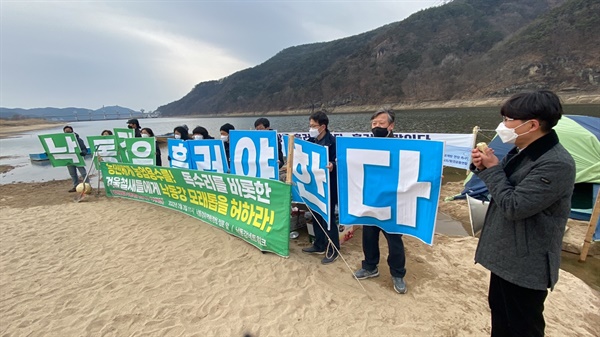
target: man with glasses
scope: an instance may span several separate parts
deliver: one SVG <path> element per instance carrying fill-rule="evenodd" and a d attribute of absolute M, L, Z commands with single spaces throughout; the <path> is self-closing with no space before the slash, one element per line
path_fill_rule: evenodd
<path fill-rule="evenodd" d="M 561 144 L 553 128 L 564 113 L 559 98 L 551 91 L 541 90 L 535 92 L 516 94 L 503 104 L 500 112 L 503 118 L 496 131 L 501 140 L 516 145 L 500 162 L 490 147 L 482 152 L 473 149 L 471 169 L 486 185 L 492 197 L 475 255 L 475 261 L 491 271 L 488 299 L 491 312 L 492 336 L 543 336 L 545 327 L 543 312 L 548 288 L 553 288 L 558 279 L 563 235 L 570 210 L 575 174 L 575 164 L 573 158 Z"/>

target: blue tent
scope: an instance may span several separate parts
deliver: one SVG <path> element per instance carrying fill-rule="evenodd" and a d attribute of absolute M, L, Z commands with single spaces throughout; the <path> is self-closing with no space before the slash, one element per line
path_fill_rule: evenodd
<path fill-rule="evenodd" d="M 557 133 L 561 143 L 572 155 L 576 163 L 576 178 L 572 206 L 571 218 L 579 220 L 589 221 L 594 203 L 600 186 L 600 118 L 596 117 L 573 115 L 564 115 L 554 128 Z M 479 200 L 489 200 L 489 193 L 487 187 L 477 176 L 470 174 L 465 181 L 465 187 L 460 195 L 455 196 L 455 199 L 463 199 L 468 195 Z M 502 159 L 514 145 L 502 143 L 496 136 L 487 146 L 493 148 L 497 157 Z M 600 223 L 593 239 L 600 240 Z"/>

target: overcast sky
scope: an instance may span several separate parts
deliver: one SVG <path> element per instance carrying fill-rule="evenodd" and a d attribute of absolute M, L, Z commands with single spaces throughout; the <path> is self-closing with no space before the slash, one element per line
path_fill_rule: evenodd
<path fill-rule="evenodd" d="M 196 84 L 204 81 L 220 79 L 238 71 L 260 64 L 287 47 L 311 43 L 329 41 L 362 33 L 405 18 L 422 9 L 440 5 L 445 1 L 287 1 L 237 1 L 215 0 L 161 1 L 141 0 L 119 1 L 12 1 L 0 0 L 0 106 L 10 108 L 59 107 L 75 107 L 97 109 L 103 106 L 119 105 L 133 109 L 151 111 L 162 105 L 179 99 L 189 93 Z"/>

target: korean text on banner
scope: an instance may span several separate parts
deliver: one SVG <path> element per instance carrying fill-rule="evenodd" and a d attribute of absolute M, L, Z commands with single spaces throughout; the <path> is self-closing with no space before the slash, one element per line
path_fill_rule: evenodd
<path fill-rule="evenodd" d="M 222 140 L 207 139 L 209 140 L 188 140 L 187 143 L 190 155 L 191 168 L 195 170 L 206 171 L 221 173 L 226 173 L 229 169 L 227 162 L 224 145 Z"/>
<path fill-rule="evenodd" d="M 337 142 L 339 201 L 339 214 L 340 224 L 349 225 L 375 225 L 390 233 L 405 234 L 413 236 L 431 245 L 433 241 L 439 196 L 441 187 L 442 163 L 444 144 L 438 141 L 409 140 L 388 138 L 364 138 L 338 137 Z"/>
<path fill-rule="evenodd" d="M 474 136 L 472 133 L 468 134 L 452 134 L 430 133 L 394 133 L 394 138 L 420 140 L 433 140 L 445 142 L 445 145 L 443 165 L 445 166 L 468 170 L 471 158 L 470 157 L 472 147 L 474 143 Z M 371 132 L 333 132 L 332 134 L 337 137 L 345 137 L 368 138 L 374 137 Z M 294 137 L 306 140 L 310 137 L 308 133 L 295 133 Z"/>
<path fill-rule="evenodd" d="M 218 173 L 150 166 L 102 162 L 100 166 L 107 195 L 143 201 L 176 210 L 215 226 L 246 241 L 261 250 L 272 252 L 281 256 L 289 256 L 290 204 L 290 186 L 279 181 L 248 177 L 244 177 Z"/>
<path fill-rule="evenodd" d="M 330 194 L 329 181 L 330 177 L 327 165 L 329 161 L 327 148 L 310 142 L 298 139 L 294 141 L 294 154 L 292 170 L 292 202 L 302 203 L 307 205 L 311 209 L 321 215 L 328 225 L 330 222 Z M 285 149 L 287 148 L 288 138 L 284 138 Z"/>
<path fill-rule="evenodd" d="M 37 135 L 45 151 L 48 156 L 53 167 L 70 166 L 85 166 L 84 158 L 81 155 L 82 150 L 79 145 L 75 135 L 71 133 L 60 133 L 56 134 Z"/>
<path fill-rule="evenodd" d="M 279 179 L 278 151 L 278 140 L 276 131 L 271 130 L 257 131 L 252 131 L 230 130 L 230 139 L 231 173 L 238 175 L 252 177 L 258 177 L 277 180 Z"/>
<path fill-rule="evenodd" d="M 99 160 L 95 162 L 97 170 L 100 167 L 96 164 L 100 161 L 112 162 L 113 163 L 119 162 L 120 158 L 119 153 L 119 148 L 117 144 L 117 139 L 113 134 L 108 136 L 89 136 L 87 137 L 92 153 L 96 155 Z"/>

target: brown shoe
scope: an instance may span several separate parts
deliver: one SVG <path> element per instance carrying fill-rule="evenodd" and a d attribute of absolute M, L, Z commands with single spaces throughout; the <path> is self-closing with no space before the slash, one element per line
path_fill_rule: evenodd
<path fill-rule="evenodd" d="M 68 192 L 76 192 L 76 187 L 71 188 L 73 189 L 68 190 Z"/>

